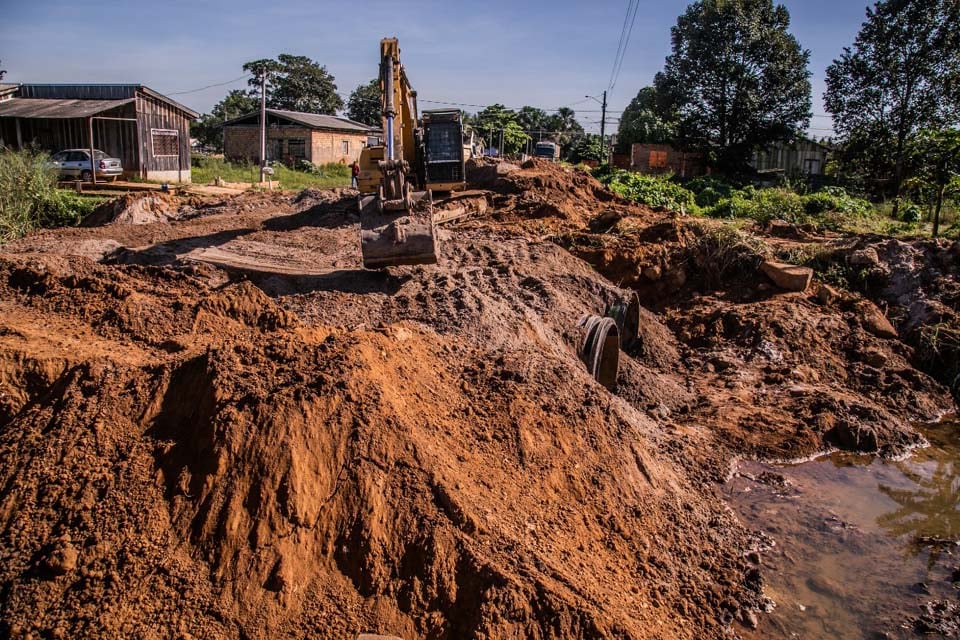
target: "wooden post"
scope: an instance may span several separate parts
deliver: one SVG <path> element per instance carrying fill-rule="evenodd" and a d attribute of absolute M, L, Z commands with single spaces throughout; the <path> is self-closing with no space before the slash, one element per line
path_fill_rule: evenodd
<path fill-rule="evenodd" d="M 91 115 L 88 119 L 88 128 L 91 170 L 91 176 L 92 184 L 96 185 L 96 177 L 95 173 L 96 171 L 95 158 L 94 137 L 93 118 Z"/>
<path fill-rule="evenodd" d="M 23 149 L 21 126 L 20 118 L 16 118 L 15 120 L 18 151 Z"/>

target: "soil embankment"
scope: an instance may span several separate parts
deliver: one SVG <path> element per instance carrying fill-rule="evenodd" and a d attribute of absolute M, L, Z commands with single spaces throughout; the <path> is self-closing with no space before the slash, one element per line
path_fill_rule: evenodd
<path fill-rule="evenodd" d="M 129 205 L 84 228 L 41 232 L 0 249 L 0 585 L 4 633 L 14 637 L 349 638 L 365 631 L 426 638 L 511 637 L 718 638 L 762 624 L 762 574 L 751 551 L 760 544 L 725 507 L 717 487 L 735 456 L 795 457 L 832 447 L 896 454 L 922 441 L 909 422 L 933 418 L 953 406 L 947 388 L 923 372 L 914 346 L 876 331 L 873 305 L 856 292 L 784 294 L 765 282 L 748 250 L 718 256 L 711 226 L 629 205 L 584 174 L 538 163 L 474 176 L 490 192 L 488 214 L 441 231 L 441 265 L 374 272 L 360 270 L 355 199 L 349 192 L 249 195 L 221 201 Z M 589 378 L 576 352 L 577 320 L 625 294 L 622 285 L 641 291 L 641 338 L 623 358 L 616 391 L 609 392 Z"/>

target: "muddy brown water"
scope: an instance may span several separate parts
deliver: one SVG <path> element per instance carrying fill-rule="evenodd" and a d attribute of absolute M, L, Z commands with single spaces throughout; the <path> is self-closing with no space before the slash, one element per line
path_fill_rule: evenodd
<path fill-rule="evenodd" d="M 758 542 L 765 594 L 771 599 L 769 615 L 762 616 L 757 638 L 862 639 L 917 637 L 917 631 L 932 631 L 920 618 L 933 602 L 960 604 L 960 444 L 960 419 L 953 417 L 921 428 L 931 444 L 898 461 L 838 452 L 805 462 L 782 464 L 742 462 L 726 487 L 727 500 L 745 523 L 762 533 Z M 947 620 L 933 637 L 953 637 L 958 621 L 955 612 Z"/>

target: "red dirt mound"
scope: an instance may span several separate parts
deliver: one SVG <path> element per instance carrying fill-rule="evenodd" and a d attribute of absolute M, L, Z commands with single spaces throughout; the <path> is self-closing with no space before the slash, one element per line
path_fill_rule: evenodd
<path fill-rule="evenodd" d="M 675 470 L 655 423 L 637 410 L 667 402 L 679 410 L 684 392 L 679 382 L 654 372 L 676 356 L 666 328 L 646 332 L 648 348 L 637 362 L 625 357 L 622 384 L 644 380 L 649 385 L 618 398 L 591 381 L 573 349 L 576 319 L 620 293 L 556 246 L 470 233 L 445 244 L 452 269 L 407 269 L 393 274 L 338 272 L 313 281 L 310 290 L 272 300 L 252 280 L 221 286 L 215 270 L 178 267 L 102 266 L 83 259 L 21 254 L 4 258 L 0 270 L 2 382 L 6 400 L 1 422 L 0 570 L 5 630 L 10 636 L 105 637 L 148 635 L 225 638 L 350 637 L 361 631 L 382 631 L 406 637 L 720 637 L 733 615 L 760 607 L 757 577 L 742 558 L 748 539 L 721 505 L 706 499 L 699 482 Z"/>
<path fill-rule="evenodd" d="M 160 193 L 144 192 L 127 194 L 108 201 L 99 206 L 81 222 L 81 226 L 100 226 L 110 224 L 128 224 L 137 225 L 168 221 L 185 217 L 181 209 L 181 204 L 175 196 Z"/>

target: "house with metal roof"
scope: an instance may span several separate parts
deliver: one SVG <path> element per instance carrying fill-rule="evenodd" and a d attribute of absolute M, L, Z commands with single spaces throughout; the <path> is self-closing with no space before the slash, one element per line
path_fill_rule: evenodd
<path fill-rule="evenodd" d="M 121 160 L 125 175 L 160 181 L 190 182 L 189 125 L 199 114 L 193 110 L 143 85 L 133 84 L 0 84 L 0 147 L 21 149 L 33 146 L 53 153 L 65 149 L 96 149 Z"/>
<path fill-rule="evenodd" d="M 378 134 L 379 130 L 349 119 L 335 116 L 273 109 L 266 109 L 266 153 L 268 161 L 279 161 L 291 165 L 303 159 L 317 165 L 329 163 L 350 163 L 359 159 L 360 151 L 367 143 L 370 136 Z M 260 115 L 258 111 L 223 123 L 224 155 L 229 160 L 240 160 L 260 164 Z"/>

